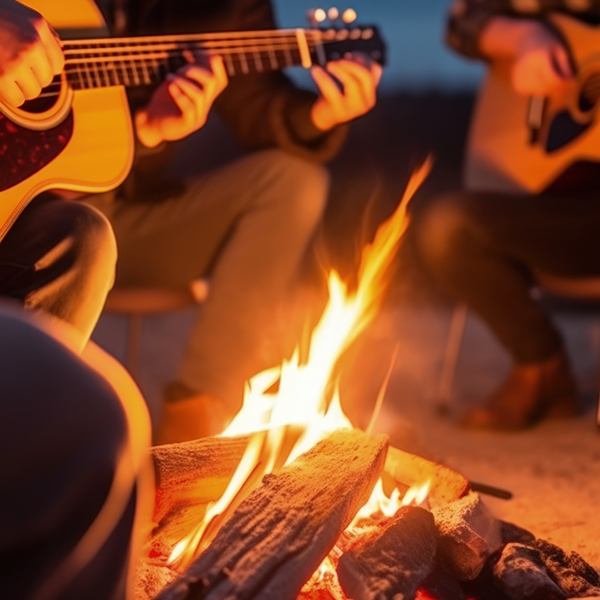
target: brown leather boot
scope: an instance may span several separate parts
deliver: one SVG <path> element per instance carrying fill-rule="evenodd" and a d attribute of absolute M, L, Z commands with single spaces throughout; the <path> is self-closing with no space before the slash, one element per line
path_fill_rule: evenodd
<path fill-rule="evenodd" d="M 579 413 L 577 388 L 565 352 L 560 353 L 541 362 L 515 366 L 505 381 L 486 405 L 470 409 L 462 416 L 461 425 L 471 428 L 507 430 L 518 430 L 531 426 L 543 418 L 552 416 L 561 418 L 574 416 Z"/>
<path fill-rule="evenodd" d="M 224 401 L 208 394 L 200 393 L 194 393 L 190 395 L 172 394 L 167 390 L 160 422 L 155 437 L 155 444 L 158 445 L 182 442 L 215 435 L 222 433 L 236 413 Z"/>

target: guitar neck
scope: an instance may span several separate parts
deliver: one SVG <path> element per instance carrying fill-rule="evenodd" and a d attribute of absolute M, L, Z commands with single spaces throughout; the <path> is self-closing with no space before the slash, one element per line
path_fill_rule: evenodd
<path fill-rule="evenodd" d="M 154 85 L 163 81 L 167 74 L 186 64 L 185 52 L 202 52 L 222 56 L 229 76 L 281 70 L 293 66 L 302 66 L 308 68 L 314 64 L 323 64 L 325 60 L 321 31 L 309 29 L 289 29 L 246 32 L 116 38 L 71 40 L 62 42 L 65 55 L 65 72 L 70 85 L 75 89 L 84 89 L 122 85 L 127 86 Z"/>

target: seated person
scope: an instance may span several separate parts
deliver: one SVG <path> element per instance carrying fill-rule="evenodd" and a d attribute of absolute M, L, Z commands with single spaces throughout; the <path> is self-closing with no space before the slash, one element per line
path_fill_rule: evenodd
<path fill-rule="evenodd" d="M 0 440 L 2 493 L 0 497 L 0 597 L 16 600 L 51 598 L 58 600 L 125 600 L 138 556 L 154 499 L 152 466 L 149 459 L 150 425 L 146 407 L 135 385 L 121 366 L 90 343 L 82 356 L 78 356 L 78 337 L 69 326 L 57 320 L 49 321 L 2 303 L 0 309 Z"/>
<path fill-rule="evenodd" d="M 16 299 L 27 309 L 43 311 L 74 326 L 79 333 L 79 349 L 83 348 L 96 324 L 107 294 L 113 282 L 116 257 L 116 247 L 111 227 L 105 217 L 90 206 L 43 193 L 28 205 L 0 243 L 0 297 Z M 12 107 L 18 107 L 26 100 L 37 97 L 43 87 L 49 84 L 54 76 L 62 71 L 64 60 L 59 41 L 48 23 L 37 13 L 12 0 L 0 0 L 0 100 Z M 0 119 L 0 129 L 4 129 L 6 118 Z"/>
<path fill-rule="evenodd" d="M 414 215 L 412 234 L 424 264 L 446 289 L 482 317 L 513 358 L 514 365 L 507 379 L 486 404 L 466 412 L 462 421 L 465 426 L 504 429 L 524 428 L 549 415 L 566 416 L 578 413 L 578 401 L 575 383 L 561 336 L 542 306 L 532 297 L 533 273 L 540 272 L 568 278 L 600 276 L 600 246 L 597 242 L 600 225 L 600 208 L 597 191 L 600 171 L 592 164 L 586 165 L 589 177 L 559 188 L 555 185 L 541 195 L 529 196 L 461 191 L 435 199 Z M 457 0 L 452 6 L 448 37 L 449 44 L 464 55 L 486 61 L 511 60 L 513 88 L 517 93 L 529 96 L 546 96 L 569 83 L 574 76 L 566 44 L 543 19 L 549 11 L 560 11 L 587 22 L 600 22 L 600 2 L 579 3 L 563 1 L 513 2 L 509 0 Z"/>
<path fill-rule="evenodd" d="M 276 326 L 278 314 L 320 222 L 328 194 L 328 175 L 322 164 L 336 154 L 344 136 L 343 124 L 373 108 L 381 68 L 363 56 L 345 58 L 311 70 L 320 95 L 299 89 L 281 72 L 267 72 L 236 76 L 229 81 L 222 57 L 187 56 L 189 62 L 155 89 L 130 96 L 138 146 L 133 173 L 116 194 L 89 198 L 108 216 L 114 228 L 118 245 L 117 286 L 156 286 L 186 288 L 196 278 L 209 277 L 209 294 L 190 333 L 188 345 L 176 379 L 165 390 L 163 416 L 158 434 L 158 443 L 182 441 L 220 432 L 231 417 L 240 409 L 244 382 L 259 371 L 282 360 Z M 271 29 L 275 25 L 269 0 L 251 0 L 192 2 L 188 0 L 130 1 L 126 3 L 116 2 L 117 17 L 107 10 L 107 21 L 120 24 L 115 29 L 118 34 L 139 34 Z M 161 171 L 173 143 L 202 128 L 213 106 L 243 145 L 254 153 L 185 182 L 168 180 Z"/>

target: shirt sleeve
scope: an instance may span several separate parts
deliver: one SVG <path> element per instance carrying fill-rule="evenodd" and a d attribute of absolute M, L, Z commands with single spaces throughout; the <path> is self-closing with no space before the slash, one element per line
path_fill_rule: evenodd
<path fill-rule="evenodd" d="M 251 150 L 272 147 L 279 147 L 289 152 L 317 162 L 324 162 L 334 157 L 345 139 L 346 126 L 339 126 L 327 132 L 317 129 L 311 119 L 311 108 L 316 99 L 316 94 L 296 88 L 288 78 L 279 72 L 270 74 L 248 75 L 232 78 L 227 88 L 215 103 L 215 107 L 243 146 Z"/>
<path fill-rule="evenodd" d="M 506 16 L 518 18 L 544 18 L 549 12 L 561 12 L 587 21 L 596 22 L 600 21 L 600 0 L 454 0 L 450 6 L 446 34 L 446 42 L 452 49 L 469 58 L 484 58 L 479 48 L 480 37 L 485 27 L 494 16 Z"/>
<path fill-rule="evenodd" d="M 311 120 L 311 108 L 317 98 L 316 94 L 299 88 L 282 72 L 273 72 L 232 77 L 228 86 L 215 103 L 215 107 L 241 143 L 248 149 L 258 149 L 270 147 L 279 147 L 291 153 L 319 162 L 324 162 L 334 157 L 344 141 L 347 127 L 339 126 L 327 132 L 317 129 Z M 235 0 L 232 7 L 224 15 L 219 27 L 225 30 L 259 30 L 276 28 L 272 5 L 268 0 Z"/>

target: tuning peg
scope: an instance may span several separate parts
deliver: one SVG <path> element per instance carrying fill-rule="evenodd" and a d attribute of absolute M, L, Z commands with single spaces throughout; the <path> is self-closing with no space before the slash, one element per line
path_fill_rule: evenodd
<path fill-rule="evenodd" d="M 327 15 L 330 21 L 334 22 L 335 21 L 340 18 L 340 13 L 339 9 L 335 7 L 331 7 L 327 12 Z"/>
<path fill-rule="evenodd" d="M 343 12 L 341 16 L 342 21 L 346 24 L 350 24 L 356 21 L 357 17 L 357 12 L 352 8 L 348 8 L 343 11 Z"/>
<path fill-rule="evenodd" d="M 311 9 L 307 12 L 307 18 L 309 22 L 312 26 L 316 27 L 323 23 L 327 18 L 327 14 L 325 10 L 321 8 L 317 8 Z"/>

